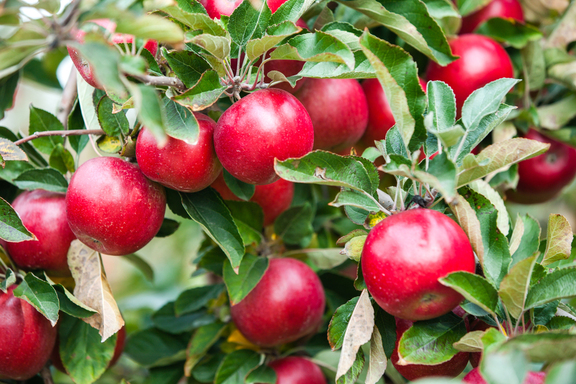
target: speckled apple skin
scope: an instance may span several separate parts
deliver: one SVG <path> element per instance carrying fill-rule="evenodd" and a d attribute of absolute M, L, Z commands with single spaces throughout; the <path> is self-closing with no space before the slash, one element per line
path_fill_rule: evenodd
<path fill-rule="evenodd" d="M 98 157 L 90 160 L 80 166 L 71 179 L 66 197 L 67 218 L 71 229 L 80 241 L 99 252 L 110 255 L 124 255 L 136 252 L 143 247 L 156 235 L 163 221 L 166 205 L 165 191 L 162 186 L 146 178 L 137 165 L 129 163 L 119 158 L 109 157 Z"/>
<path fill-rule="evenodd" d="M 13 261 L 20 267 L 26 270 L 42 269 L 54 276 L 70 276 L 67 260 L 67 255 L 70 244 L 76 237 L 72 232 L 67 222 L 65 197 L 65 193 L 49 192 L 44 190 L 25 191 L 13 201 L 13 207 L 20 217 L 26 228 L 39 239 L 15 243 L 6 243 L 6 249 Z"/>
<path fill-rule="evenodd" d="M 190 143 L 169 136 L 166 146 L 160 147 L 154 135 L 148 130 L 144 128 L 139 134 L 136 145 L 136 156 L 139 167 L 146 177 L 167 187 L 183 192 L 194 192 L 199 191 L 209 186 L 221 172 L 222 167 L 216 155 L 213 143 L 213 134 L 216 123 L 209 117 L 199 113 L 195 113 L 199 126 L 199 133 L 197 142 Z"/>
<path fill-rule="evenodd" d="M 235 177 L 244 182 L 254 184 L 269 184 L 279 179 L 274 170 L 274 159 L 284 160 L 288 158 L 302 157 L 312 150 L 314 139 L 314 131 L 310 117 L 302 104 L 292 95 L 282 90 L 276 89 L 268 89 L 255 92 L 244 97 L 226 110 L 219 119 L 214 134 L 214 143 L 217 155 L 224 168 Z"/>
<path fill-rule="evenodd" d="M 462 26 L 459 33 L 462 34 L 472 33 L 483 23 L 492 18 L 497 17 L 516 20 L 522 22 L 524 21 L 524 16 L 521 3 L 517 0 L 491 0 L 486 6 L 475 12 L 463 18 L 462 19 Z"/>
<path fill-rule="evenodd" d="M 319 278 L 309 266 L 299 260 L 288 258 L 270 259 L 269 268 L 254 289 L 240 302 L 231 306 L 231 313 L 232 319 L 240 331 L 250 342 L 263 347 L 272 347 L 294 341 L 315 331 L 322 321 L 325 305 L 325 293 Z"/>
<path fill-rule="evenodd" d="M 14 297 L 13 292 L 17 286 L 12 284 L 7 293 L 0 292 L 0 377 L 9 378 L 15 380 L 26 380 L 38 373 L 47 362 L 56 340 L 57 331 L 45 317 L 24 300 Z"/>
<path fill-rule="evenodd" d="M 277 380 L 276 384 L 326 384 L 326 380 L 319 366 L 312 362 L 307 358 L 296 356 L 290 356 L 276 360 L 275 360 L 268 364 L 276 373 L 277 376 Z"/>
<path fill-rule="evenodd" d="M 379 223 L 368 234 L 361 256 L 362 271 L 368 290 L 379 305 L 387 312 L 396 317 L 413 321 L 430 319 L 451 312 L 464 298 L 454 290 L 439 283 L 438 279 L 456 271 L 475 272 L 475 260 L 472 248 L 464 231 L 451 219 L 442 213 L 428 209 L 413 209 L 390 216 Z"/>

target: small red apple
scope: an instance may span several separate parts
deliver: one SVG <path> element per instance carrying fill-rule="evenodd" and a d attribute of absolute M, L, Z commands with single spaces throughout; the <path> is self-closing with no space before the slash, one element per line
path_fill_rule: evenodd
<path fill-rule="evenodd" d="M 546 152 L 538 156 L 523 161 L 518 164 L 518 171 L 519 179 L 517 187 L 515 191 L 507 191 L 506 196 L 510 201 L 522 204 L 533 204 L 545 202 L 552 199 L 558 195 L 564 187 L 571 183 L 576 175 L 576 149 L 541 134 L 532 128 L 524 137 L 528 139 L 535 140 L 546 143 L 550 143 L 550 149 Z"/>
<path fill-rule="evenodd" d="M 238 329 L 250 342 L 263 347 L 272 347 L 294 341 L 315 331 L 321 323 L 325 305 L 325 293 L 319 278 L 309 266 L 299 260 L 288 258 L 272 258 L 269 267 L 260 281 L 252 291 L 240 302 L 231 306 L 231 316 Z"/>
<path fill-rule="evenodd" d="M 462 380 L 464 383 L 473 384 L 487 384 L 487 381 L 480 375 L 479 368 L 475 368 L 469 372 Z M 527 375 L 524 380 L 523 384 L 544 384 L 546 373 L 544 372 L 537 372 L 529 371 Z"/>
<path fill-rule="evenodd" d="M 491 82 L 501 78 L 512 78 L 514 74 L 512 63 L 507 53 L 501 45 L 486 36 L 471 34 L 465 34 L 450 40 L 449 44 L 453 54 L 461 57 L 444 67 L 430 61 L 426 74 L 427 80 L 436 80 L 443 81 L 451 87 L 455 94 L 458 112 L 460 111 L 464 102 L 471 93 Z"/>
<path fill-rule="evenodd" d="M 121 356 L 123 352 L 125 343 L 126 335 L 126 331 L 124 326 L 117 332 L 117 338 L 112 359 L 111 360 L 108 365 L 108 369 L 109 368 L 115 365 Z M 56 337 L 56 342 L 51 354 L 50 359 L 52 365 L 60 371 L 65 373 L 66 371 L 63 365 L 60 354 L 59 349 L 59 341 Z"/>
<path fill-rule="evenodd" d="M 368 105 L 365 94 L 357 80 L 351 79 L 308 79 L 301 89 L 296 93 L 296 97 L 300 100 L 310 115 L 314 129 L 314 149 L 324 149 L 337 152 L 356 143 L 365 132 L 368 121 Z"/>
<path fill-rule="evenodd" d="M 17 212 L 26 228 L 34 234 L 38 240 L 34 240 L 15 243 L 6 243 L 6 249 L 12 260 L 20 267 L 26 270 L 43 269 L 56 276 L 70 276 L 67 260 L 67 254 L 71 242 L 76 238 L 69 227 L 66 214 L 65 194 L 40 190 L 22 192 L 13 202 L 13 207 Z"/>
<path fill-rule="evenodd" d="M 451 311 L 461 302 L 462 296 L 454 290 L 439 283 L 438 279 L 456 271 L 475 272 L 475 260 L 472 248 L 465 232 L 449 217 L 437 211 L 421 208 L 401 212 L 388 217 L 376 225 L 368 235 L 361 256 L 361 263 L 363 274 L 368 290 L 379 305 L 387 312 L 396 317 L 414 321 L 434 318 Z"/>
<path fill-rule="evenodd" d="M 291 356 L 275 360 L 268 364 L 276 373 L 277 377 L 276 384 L 326 384 L 326 380 L 320 368 L 308 359 L 303 357 L 295 356 Z"/>
<path fill-rule="evenodd" d="M 226 16 L 230 16 L 234 11 L 242 2 L 242 0 L 200 0 L 200 2 L 204 7 L 211 18 L 216 18 L 220 19 L 222 15 Z M 269 0 L 268 5 L 272 13 L 273 13 L 287 0 Z"/>
<path fill-rule="evenodd" d="M 0 292 L 0 377 L 16 380 L 27 380 L 39 372 L 48 360 L 56 340 L 57 331 L 44 316 L 28 303 L 22 299 L 14 297 L 13 292 L 17 285 L 11 285 L 6 293 Z"/>
<path fill-rule="evenodd" d="M 244 97 L 226 110 L 219 119 L 214 134 L 214 143 L 217 155 L 224 168 L 236 178 L 247 183 L 256 184 L 269 184 L 279 179 L 274 170 L 274 159 L 284 160 L 288 158 L 302 157 L 312 150 L 314 139 L 314 130 L 309 116 L 303 105 L 292 95 L 282 90 L 276 89 L 264 89 Z"/>
<path fill-rule="evenodd" d="M 213 142 L 213 134 L 216 123 L 206 115 L 195 113 L 199 127 L 199 135 L 196 142 L 190 143 L 169 136 L 166 146 L 160 147 L 152 133 L 144 128 L 138 136 L 136 147 L 136 156 L 139 167 L 146 177 L 167 187 L 184 192 L 194 192 L 199 191 L 209 186 L 221 172 L 222 167 L 215 153 Z"/>
<path fill-rule="evenodd" d="M 412 321 L 396 318 L 396 331 L 397 335 L 394 349 L 390 359 L 392 363 L 399 373 L 407 379 L 411 381 L 426 377 L 444 376 L 451 377 L 457 377 L 464 369 L 468 362 L 469 356 L 469 352 L 460 352 L 446 362 L 436 365 L 421 365 L 417 364 L 401 365 L 398 364 L 399 358 L 398 349 L 400 339 L 405 332 L 413 325 Z"/>
<path fill-rule="evenodd" d="M 149 242 L 157 233 L 163 221 L 166 205 L 165 189 L 160 185 L 147 179 L 137 166 L 119 158 L 107 157 L 98 157 L 90 160 L 81 165 L 71 179 L 66 197 L 66 205 L 68 221 L 71 229 L 78 239 L 91 248 L 108 255 L 124 255 L 136 252 Z"/>
<path fill-rule="evenodd" d="M 262 208 L 264 215 L 264 219 L 263 226 L 271 225 L 279 215 L 290 207 L 294 194 L 294 184 L 283 179 L 280 179 L 270 184 L 262 185 L 257 185 L 253 196 L 250 201 L 258 204 Z M 232 200 L 241 201 L 228 187 L 222 174 L 212 183 L 211 187 L 218 191 L 224 200 Z"/>
<path fill-rule="evenodd" d="M 465 34 L 474 32 L 478 27 L 489 19 L 497 17 L 501 18 L 512 19 L 523 22 L 524 20 L 524 16 L 521 4 L 518 0 L 491 0 L 486 6 L 462 19 L 462 26 L 459 34 Z"/>

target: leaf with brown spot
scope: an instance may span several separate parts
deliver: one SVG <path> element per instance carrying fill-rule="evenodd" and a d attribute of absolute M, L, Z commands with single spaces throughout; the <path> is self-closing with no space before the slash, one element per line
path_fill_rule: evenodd
<path fill-rule="evenodd" d="M 0 138 L 0 164 L 4 167 L 6 161 L 28 161 L 28 158 L 25 152 L 17 146 L 11 141 L 4 138 Z"/>
<path fill-rule="evenodd" d="M 566 218 L 559 214 L 550 214 L 548 223 L 547 236 L 547 243 L 542 265 L 546 266 L 556 261 L 566 259 L 571 255 L 571 246 L 573 239 L 573 232 L 570 224 Z"/>

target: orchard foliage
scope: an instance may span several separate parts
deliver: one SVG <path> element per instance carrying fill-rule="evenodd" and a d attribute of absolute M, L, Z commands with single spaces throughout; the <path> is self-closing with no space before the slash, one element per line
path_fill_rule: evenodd
<path fill-rule="evenodd" d="M 404 382 L 390 360 L 394 350 L 403 368 L 444 365 L 458 354 L 483 352 L 479 370 L 489 383 L 520 383 L 529 371 L 546 370 L 549 383 L 576 382 L 576 311 L 567 299 L 576 297 L 576 266 L 572 249 L 573 233 L 567 218 L 551 213 L 545 233 L 531 215 L 509 217 L 505 195 L 519 183 L 518 163 L 545 153 L 550 144 L 521 137 L 531 128 L 562 143 L 576 147 L 576 5 L 524 0 L 525 21 L 491 17 L 475 31 L 502 44 L 513 63 L 515 78 L 499 78 L 478 88 L 458 108 L 454 92 L 445 82 L 429 81 L 424 90 L 419 82 L 429 62 L 444 67 L 457 60 L 447 41 L 461 29 L 462 20 L 485 6 L 489 0 L 323 0 L 288 0 L 272 12 L 267 2 L 245 0 L 229 15 L 211 19 L 202 3 L 192 0 L 101 1 L 85 0 L 62 4 L 57 0 L 43 0 L 32 4 L 11 0 L 0 4 L 0 119 L 11 108 L 18 83 L 24 79 L 60 89 L 54 72 L 70 48 L 93 77 L 95 88 L 74 72 L 64 88 L 62 106 L 56 116 L 31 104 L 28 137 L 0 126 L 0 244 L 24 244 L 40 239 L 11 205 L 18 192 L 40 189 L 64 195 L 89 142 L 104 156 L 121 156 L 135 163 L 139 131 L 161 146 L 177 139 L 193 145 L 201 139 L 200 112 L 217 121 L 226 110 L 249 94 L 279 85 L 290 86 L 307 79 L 379 79 L 395 121 L 384 138 L 365 149 L 358 146 L 339 154 L 317 149 L 298 158 L 274 159 L 273 167 L 277 177 L 295 184 L 292 202 L 270 225 L 263 226 L 269 203 L 256 198 L 259 187 L 243 182 L 224 169 L 222 179 L 234 199 L 223 199 L 223 192 L 210 187 L 189 192 L 165 188 L 167 208 L 178 218 L 198 223 L 205 235 L 194 263 L 212 284 L 188 289 L 153 313 L 145 328 L 128 334 L 125 352 L 139 367 L 125 372 L 127 383 L 275 383 L 280 375 L 278 356 L 305 355 L 320 367 L 331 383 Z M 395 318 L 380 308 L 367 290 L 360 265 L 364 243 L 370 230 L 389 215 L 423 206 L 454 218 L 466 234 L 479 263 L 476 273 L 456 271 L 437 280 L 462 295 L 461 310 L 415 323 L 397 338 Z M 71 279 L 57 279 L 48 268 L 30 270 L 0 251 L 0 289 L 26 301 L 58 329 L 58 346 L 62 365 L 72 382 L 86 384 L 101 379 L 113 357 L 119 331 L 125 323 L 105 275 L 101 254 L 75 239 L 66 253 Z M 231 308 L 250 295 L 269 269 L 271 256 L 295 258 L 305 262 L 319 277 L 327 302 L 320 324 L 307 324 L 312 333 L 286 344 L 259 346 L 245 338 L 231 320 Z M 288 75 L 265 68 L 275 60 L 304 62 L 298 73 Z M 124 256 L 151 278 L 154 271 L 136 252 Z M 169 236 L 178 229 L 179 222 L 166 217 L 156 236 Z M 33 20 L 24 15 L 27 7 L 38 9 L 44 17 Z M 113 20 L 113 30 L 90 20 Z M 490 326 L 483 330 L 470 330 L 480 321 Z M 258 310 L 274 316 L 273 305 Z M 126 201 L 107 202 L 121 210 Z M 149 41 L 158 41 L 158 49 L 150 49 Z"/>

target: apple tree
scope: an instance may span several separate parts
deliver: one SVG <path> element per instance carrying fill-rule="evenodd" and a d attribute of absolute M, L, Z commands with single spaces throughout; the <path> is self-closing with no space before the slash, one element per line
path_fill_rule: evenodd
<path fill-rule="evenodd" d="M 512 216 L 509 203 L 532 204 L 555 200 L 576 175 L 576 2 L 531 0 L 270 0 L 24 1 L 8 0 L 0 5 L 0 119 L 12 107 L 19 82 L 26 81 L 63 90 L 56 114 L 30 104 L 28 133 L 0 127 L 0 382 L 54 383 L 54 377 L 74 383 L 259 383 L 282 384 L 447 382 L 488 383 L 576 383 L 576 265 L 570 221 L 554 211 L 542 222 L 528 214 Z M 156 237 L 175 236 L 181 222 L 195 222 L 204 232 L 194 264 L 205 285 L 185 289 L 147 316 L 120 309 L 108 282 L 102 258 L 125 257 L 150 277 L 153 269 L 137 253 Z M 69 56 L 73 64 L 62 87 L 56 79 L 56 68 Z M 96 153 L 90 160 L 79 160 L 90 148 Z"/>

